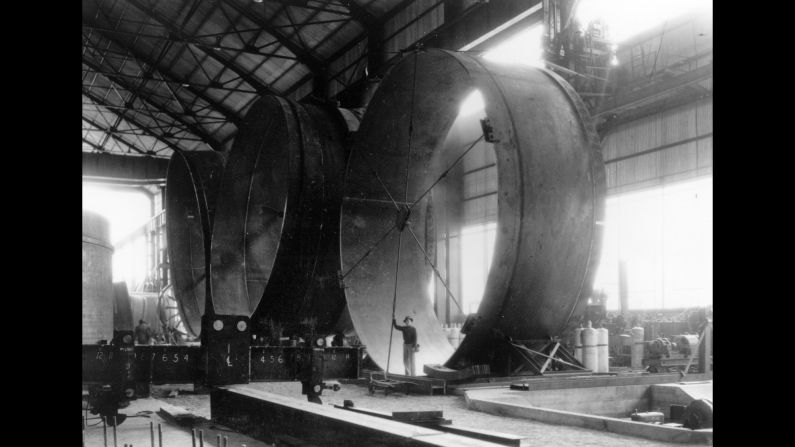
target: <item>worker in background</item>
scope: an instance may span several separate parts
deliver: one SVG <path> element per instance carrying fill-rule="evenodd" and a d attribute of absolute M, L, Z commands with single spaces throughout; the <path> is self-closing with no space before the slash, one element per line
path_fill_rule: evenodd
<path fill-rule="evenodd" d="M 166 325 L 164 325 L 164 334 L 166 338 L 166 344 L 178 345 L 178 333 L 176 328 Z"/>
<path fill-rule="evenodd" d="M 344 334 L 341 332 L 337 332 L 334 336 L 332 341 L 331 344 L 332 347 L 340 347 L 344 346 Z"/>
<path fill-rule="evenodd" d="M 152 343 L 153 334 L 150 326 L 143 320 L 139 320 L 139 325 L 135 327 L 134 333 L 135 337 L 136 343 L 142 345 L 148 345 Z"/>
<path fill-rule="evenodd" d="M 415 353 L 418 348 L 417 341 L 417 335 L 416 328 L 412 326 L 413 320 L 410 316 L 406 316 L 403 321 L 406 326 L 398 326 L 393 315 L 393 327 L 402 332 L 403 338 L 403 360 L 405 371 L 405 375 L 410 376 L 415 376 Z"/>

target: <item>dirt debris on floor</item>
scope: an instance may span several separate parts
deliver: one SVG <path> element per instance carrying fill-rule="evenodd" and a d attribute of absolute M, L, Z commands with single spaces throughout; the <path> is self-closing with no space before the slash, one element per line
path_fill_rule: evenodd
<path fill-rule="evenodd" d="M 126 444 L 138 447 L 149 447 L 152 443 L 150 427 L 150 421 L 155 432 L 154 445 L 159 445 L 157 428 L 159 423 L 162 434 L 162 446 L 167 447 L 192 447 L 191 429 L 195 429 L 198 437 L 199 430 L 203 431 L 205 447 L 220 447 L 217 436 L 221 435 L 222 443 L 225 436 L 229 447 L 271 447 L 272 444 L 265 443 L 236 432 L 225 426 L 213 423 L 208 420 L 199 420 L 189 427 L 179 425 L 175 422 L 164 418 L 158 413 L 164 402 L 175 406 L 174 398 L 165 399 L 149 398 L 143 398 L 132 401 L 129 406 L 119 411 L 128 416 L 126 420 L 118 425 L 116 432 L 116 445 L 120 447 Z M 113 432 L 112 427 L 106 427 L 107 431 L 103 435 L 103 425 L 99 417 L 88 412 L 87 425 L 83 432 L 85 447 L 93 447 L 114 446 Z M 209 395 L 180 395 L 180 397 L 196 397 L 196 403 L 203 401 L 207 408 L 207 414 L 209 418 Z"/>

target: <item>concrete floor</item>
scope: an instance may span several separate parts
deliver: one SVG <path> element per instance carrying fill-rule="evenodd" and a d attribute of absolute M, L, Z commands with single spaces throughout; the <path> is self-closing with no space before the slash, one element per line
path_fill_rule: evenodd
<path fill-rule="evenodd" d="M 555 446 L 606 446 L 674 447 L 681 444 L 654 441 L 604 432 L 560 425 L 553 425 L 521 419 L 497 416 L 466 409 L 464 398 L 460 396 L 439 396 L 392 394 L 385 397 L 382 392 L 370 397 L 366 387 L 352 384 L 344 384 L 339 392 L 324 391 L 323 401 L 325 405 L 332 404 L 341 405 L 345 399 L 352 400 L 356 406 L 380 411 L 443 410 L 445 418 L 452 419 L 453 423 L 477 429 L 489 430 L 529 437 L 532 445 Z M 166 403 L 184 408 L 203 417 L 210 418 L 210 404 L 208 395 L 183 394 L 173 398 L 163 398 Z M 263 382 L 250 384 L 254 388 L 303 400 L 300 382 Z"/>

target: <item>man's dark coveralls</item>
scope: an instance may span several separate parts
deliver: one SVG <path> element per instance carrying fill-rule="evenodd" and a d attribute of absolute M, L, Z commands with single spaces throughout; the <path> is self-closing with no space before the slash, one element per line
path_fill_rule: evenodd
<path fill-rule="evenodd" d="M 407 317 L 404 322 L 406 326 L 397 325 L 395 320 L 393 318 L 393 324 L 394 328 L 402 332 L 403 338 L 403 360 L 405 371 L 405 375 L 410 376 L 415 376 L 415 346 L 417 342 L 417 335 L 416 328 L 411 325 L 411 319 Z"/>

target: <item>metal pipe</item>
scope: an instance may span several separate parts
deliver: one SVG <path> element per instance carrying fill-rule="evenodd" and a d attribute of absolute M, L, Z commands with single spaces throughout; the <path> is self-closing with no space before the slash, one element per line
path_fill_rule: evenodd
<path fill-rule="evenodd" d="M 107 447 L 107 427 L 106 420 L 104 416 L 100 416 L 102 420 L 103 426 L 103 447 Z"/>
<path fill-rule="evenodd" d="M 196 431 L 197 430 L 193 429 L 191 431 L 191 437 L 192 447 L 196 447 Z"/>
<path fill-rule="evenodd" d="M 223 438 L 223 447 L 228 447 L 228 438 L 229 437 L 225 436 Z"/>
<path fill-rule="evenodd" d="M 199 447 L 203 447 L 204 446 L 204 442 L 203 431 L 201 428 L 199 431 Z"/>
<path fill-rule="evenodd" d="M 163 445 L 162 438 L 162 434 L 161 425 L 162 424 L 158 423 L 158 441 L 159 447 L 162 447 Z"/>
<path fill-rule="evenodd" d="M 117 444 L 117 423 L 116 416 L 113 416 L 113 422 L 112 426 L 113 434 L 113 443 L 114 447 L 118 447 Z"/>
<path fill-rule="evenodd" d="M 150 421 L 150 435 L 151 447 L 155 447 L 155 443 L 154 426 L 152 421 Z"/>

